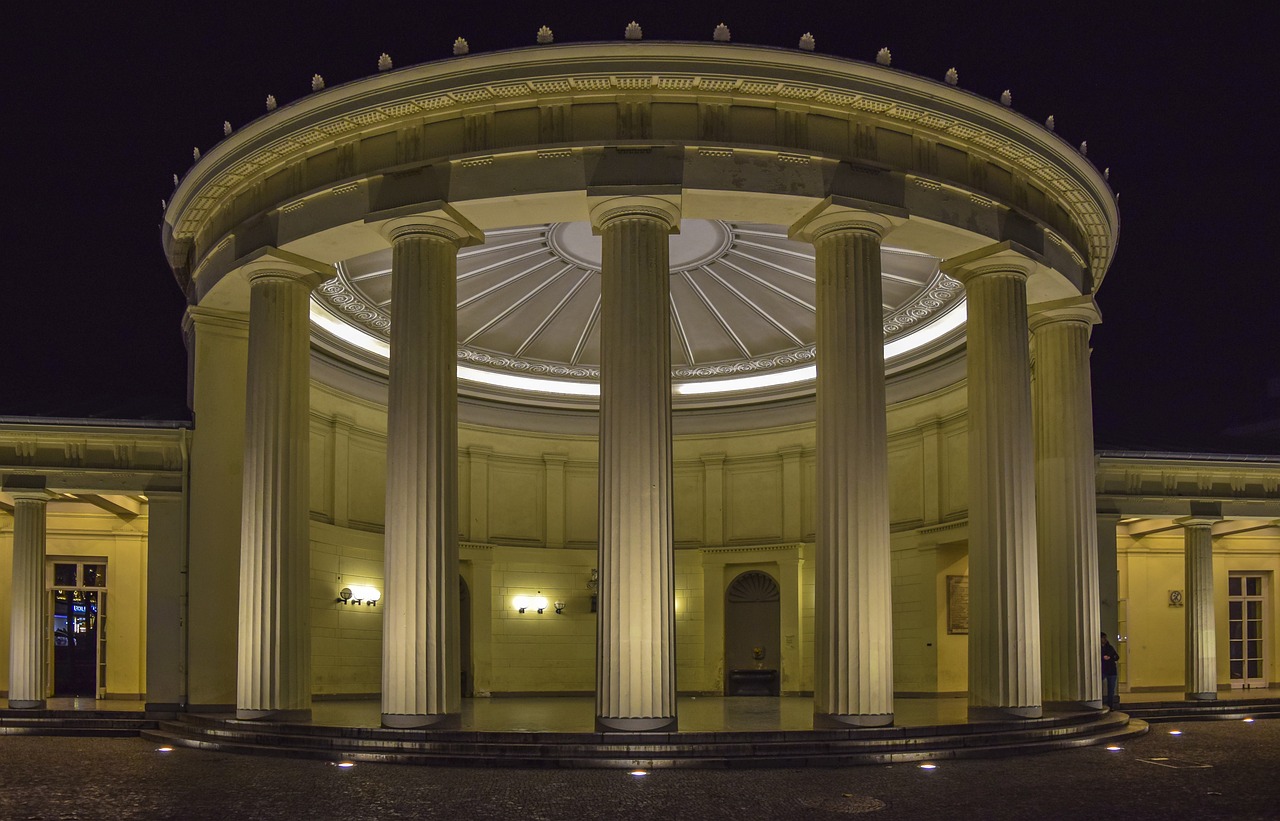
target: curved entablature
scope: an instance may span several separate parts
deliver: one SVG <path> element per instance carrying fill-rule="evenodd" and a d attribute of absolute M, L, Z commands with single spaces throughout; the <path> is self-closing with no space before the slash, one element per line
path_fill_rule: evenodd
<path fill-rule="evenodd" d="M 890 376 L 954 351 L 962 339 L 964 302 L 956 283 L 938 272 L 940 263 L 1002 242 L 1016 246 L 1037 262 L 1027 288 L 1031 303 L 1094 293 L 1114 253 L 1118 224 L 1114 198 L 1098 170 L 1060 138 L 1010 109 L 948 85 L 880 66 L 790 50 L 735 45 L 632 42 L 542 46 L 418 65 L 319 91 L 260 118 L 207 152 L 180 184 L 166 213 L 164 244 L 192 303 L 241 311 L 248 289 L 233 273 L 245 257 L 267 246 L 336 266 L 341 275 L 316 294 L 311 310 L 316 340 L 330 355 L 382 373 L 390 308 L 384 293 L 388 242 L 378 233 L 380 222 L 444 200 L 486 235 L 486 243 L 464 252 L 460 267 L 460 374 L 468 385 L 468 367 L 488 375 L 564 377 L 551 394 L 592 395 L 591 252 L 584 252 L 591 200 L 648 191 L 677 199 L 691 240 L 673 236 L 673 352 L 677 401 L 716 403 L 715 394 L 776 398 L 812 391 L 812 310 L 799 322 L 787 311 L 811 305 L 812 254 L 786 245 L 787 230 L 819 201 L 833 196 L 894 217 L 897 226 L 886 240 L 886 354 Z M 893 266 L 907 258 L 928 263 L 904 280 Z M 515 314 L 547 312 L 518 327 Z M 465 263 L 492 254 L 477 274 Z M 510 249 L 512 232 L 528 245 Z"/>

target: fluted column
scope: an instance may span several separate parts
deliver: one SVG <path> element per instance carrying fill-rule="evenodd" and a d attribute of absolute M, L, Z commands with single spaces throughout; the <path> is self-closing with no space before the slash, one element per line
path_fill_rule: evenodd
<path fill-rule="evenodd" d="M 1183 519 L 1185 555 L 1186 698 L 1190 700 L 1217 700 L 1216 626 L 1214 604 L 1212 530 L 1213 519 L 1201 518 Z"/>
<path fill-rule="evenodd" d="M 43 709 L 46 705 L 44 680 L 46 658 L 47 628 L 45 609 L 45 563 L 47 502 L 52 496 L 42 488 L 17 488 L 6 485 L 5 490 L 12 496 L 14 504 L 9 671 L 8 696 L 10 709 Z"/>
<path fill-rule="evenodd" d="M 458 528 L 457 384 L 457 253 L 460 246 L 480 240 L 480 232 L 444 205 L 429 215 L 387 222 L 382 231 L 392 243 L 392 310 L 388 418 L 383 643 L 382 724 L 388 727 L 446 729 L 460 726 L 461 682 Z"/>
<path fill-rule="evenodd" d="M 1031 319 L 1035 357 L 1033 404 L 1035 425 L 1036 511 L 1038 549 L 1043 691 L 1044 701 L 1066 708 L 1103 709 L 1100 661 L 1100 620 L 1094 458 L 1089 355 L 1089 333 L 1098 316 L 1090 298 L 1086 297 L 1067 304 L 1057 304 L 1037 312 Z"/>
<path fill-rule="evenodd" d="M 883 726 L 893 722 L 892 605 L 880 238 L 892 227 L 887 218 L 825 202 L 794 226 L 791 235 L 812 241 L 816 252 L 816 308 L 817 396 L 816 403 L 817 509 L 815 565 L 814 727 Z"/>
<path fill-rule="evenodd" d="M 1035 506 L 1035 486 L 1026 283 L 1032 263 L 1019 253 L 1002 248 L 996 252 L 971 255 L 946 265 L 945 271 L 963 282 L 966 291 L 969 440 L 969 565 L 970 573 L 969 714 L 973 720 L 1040 716 L 1042 711 L 1040 635 Z"/>
<path fill-rule="evenodd" d="M 604 200 L 592 209 L 592 221 L 603 242 L 601 282 L 600 513 L 599 561 L 600 599 L 597 644 L 596 727 L 602 731 L 668 731 L 676 729 L 676 700 L 672 510 L 672 469 L 669 288 L 669 236 L 679 225 L 679 210 L 672 204 L 659 198 L 633 197 Z"/>
<path fill-rule="evenodd" d="M 310 718 L 311 684 L 309 493 L 309 334 L 308 301 L 311 290 L 326 277 L 322 270 L 288 259 L 268 257 L 250 263 L 244 269 L 250 283 L 250 299 L 242 517 L 237 684 L 237 718 L 252 719 L 299 720 Z"/>

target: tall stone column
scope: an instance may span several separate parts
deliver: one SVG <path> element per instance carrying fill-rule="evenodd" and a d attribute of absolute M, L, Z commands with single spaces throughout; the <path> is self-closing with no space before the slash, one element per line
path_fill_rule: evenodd
<path fill-rule="evenodd" d="M 679 208 L 655 196 L 605 199 L 591 210 L 592 223 L 603 242 L 601 282 L 600 497 L 599 548 L 600 600 L 597 639 L 596 727 L 601 731 L 671 731 L 676 729 L 676 697 L 674 607 L 674 551 L 672 529 L 672 468 L 669 288 L 669 235 L 679 228 Z"/>
<path fill-rule="evenodd" d="M 1089 335 L 1098 315 L 1089 296 L 1063 304 L 1055 304 L 1038 311 L 1031 320 L 1035 357 L 1033 400 L 1035 427 L 1036 509 L 1040 593 L 1043 695 L 1045 701 L 1064 708 L 1103 709 L 1099 645 L 1100 623 L 1094 453 L 1089 358 Z"/>
<path fill-rule="evenodd" d="M 311 681 L 309 495 L 309 332 L 308 303 L 310 291 L 326 277 L 322 266 L 311 267 L 281 251 L 246 264 L 244 271 L 250 283 L 250 299 L 243 485 L 236 717 L 244 719 L 308 720 L 311 712 Z"/>
<path fill-rule="evenodd" d="M 43 479 L 28 483 L 22 481 L 18 487 L 6 483 L 5 489 L 13 498 L 14 510 L 8 698 L 10 709 L 43 709 L 46 705 L 44 681 L 48 636 L 45 609 L 45 564 L 47 504 L 52 495 L 43 488 Z M 22 480 L 33 477 L 13 477 Z"/>
<path fill-rule="evenodd" d="M 893 722 L 892 625 L 889 508 L 880 238 L 892 227 L 885 217 L 844 207 L 827 200 L 793 227 L 790 235 L 813 242 L 816 253 L 816 310 L 817 385 L 816 414 L 817 507 L 815 566 L 814 727 L 883 726 Z"/>
<path fill-rule="evenodd" d="M 1186 673 L 1186 699 L 1191 700 L 1217 700 L 1216 627 L 1214 603 L 1212 525 L 1216 519 L 1202 518 L 1189 518 L 1180 521 L 1184 526 L 1185 575 Z"/>
<path fill-rule="evenodd" d="M 458 517 L 457 386 L 457 253 L 460 246 L 482 241 L 480 231 L 444 204 L 427 215 L 391 220 L 381 230 L 392 243 L 392 312 L 388 420 L 383 636 L 382 724 L 386 727 L 448 729 L 461 725 L 461 682 Z"/>
<path fill-rule="evenodd" d="M 944 270 L 965 285 L 968 309 L 967 344 L 969 437 L 969 560 L 970 572 L 969 715 L 974 720 L 1040 716 L 1042 691 L 1035 505 L 1035 483 L 1026 284 L 1033 262 L 1004 244 L 949 261 Z"/>

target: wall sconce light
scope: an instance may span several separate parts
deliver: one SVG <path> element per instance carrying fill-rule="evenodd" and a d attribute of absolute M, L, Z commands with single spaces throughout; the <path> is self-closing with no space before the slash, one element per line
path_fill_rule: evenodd
<path fill-rule="evenodd" d="M 555 613 L 559 615 L 563 615 L 564 608 L 565 606 L 565 602 L 561 601 L 554 602 Z"/>
<path fill-rule="evenodd" d="M 336 602 L 346 604 L 376 606 L 381 597 L 381 590 L 368 586 L 351 586 L 340 589 Z"/>
<path fill-rule="evenodd" d="M 524 614 L 527 609 L 536 609 L 539 614 L 543 614 L 547 606 L 547 599 L 540 595 L 530 597 L 530 596 L 515 596 L 512 603 L 520 614 Z"/>

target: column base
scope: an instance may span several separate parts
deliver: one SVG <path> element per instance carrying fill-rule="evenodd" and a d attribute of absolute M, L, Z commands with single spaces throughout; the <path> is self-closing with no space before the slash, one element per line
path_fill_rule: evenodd
<path fill-rule="evenodd" d="M 815 712 L 813 718 L 813 729 L 846 729 L 864 727 L 879 727 L 892 726 L 894 718 L 894 713 L 874 714 L 827 714 Z"/>
<path fill-rule="evenodd" d="M 461 728 L 461 713 L 433 714 L 390 714 L 382 713 L 381 718 L 381 723 L 384 728 L 399 729 L 456 730 Z"/>
<path fill-rule="evenodd" d="M 1185 695 L 1185 699 L 1189 701 L 1214 701 L 1218 699 L 1217 691 L 1211 692 L 1187 693 Z"/>
<path fill-rule="evenodd" d="M 267 721 L 295 723 L 304 722 L 311 722 L 312 712 L 310 708 L 289 710 L 283 709 L 255 709 L 237 708 L 235 712 L 235 719 L 240 720 Z"/>
<path fill-rule="evenodd" d="M 988 722 L 1038 718 L 1043 715 L 1043 707 L 1038 706 L 1012 706 L 1002 707 L 984 706 L 980 707 L 972 706 L 968 707 L 968 722 Z"/>
<path fill-rule="evenodd" d="M 1046 701 L 1043 705 L 1043 710 L 1070 712 L 1093 711 L 1100 712 L 1107 708 L 1103 700 L 1089 700 L 1085 701 L 1075 700 L 1068 700 L 1066 701 Z"/>
<path fill-rule="evenodd" d="M 42 699 L 38 700 L 21 700 L 9 699 L 8 703 L 9 709 L 45 709 L 46 705 L 46 701 Z"/>
<path fill-rule="evenodd" d="M 677 720 L 676 716 L 666 717 L 641 718 L 609 717 L 596 716 L 596 732 L 606 733 L 611 732 L 675 732 L 677 728 Z"/>

